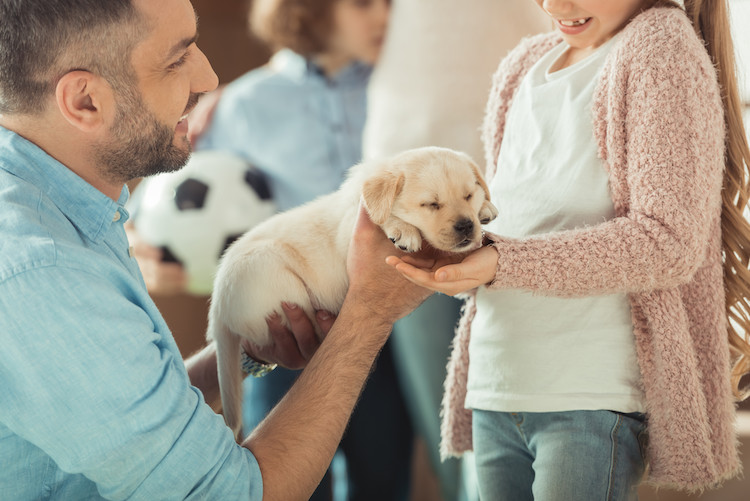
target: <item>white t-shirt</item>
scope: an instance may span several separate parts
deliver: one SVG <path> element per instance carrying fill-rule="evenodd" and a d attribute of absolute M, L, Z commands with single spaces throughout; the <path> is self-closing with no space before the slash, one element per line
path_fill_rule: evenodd
<path fill-rule="evenodd" d="M 630 308 L 626 293 L 576 298 L 546 296 L 523 290 L 492 290 L 482 287 L 477 293 L 477 313 L 472 325 L 468 387 L 466 408 L 511 412 L 536 412 L 607 409 L 625 412 L 643 411 Z M 569 46 L 563 42 L 547 54 L 533 67 L 521 83 L 509 112 L 498 160 L 498 172 L 490 184 L 491 195 L 500 215 L 486 228 L 496 234 L 517 238 L 595 225 L 615 217 L 608 182 L 608 175 L 600 159 L 592 129 L 591 106 L 595 85 L 614 38 L 583 60 L 552 74 L 548 71 Z"/>

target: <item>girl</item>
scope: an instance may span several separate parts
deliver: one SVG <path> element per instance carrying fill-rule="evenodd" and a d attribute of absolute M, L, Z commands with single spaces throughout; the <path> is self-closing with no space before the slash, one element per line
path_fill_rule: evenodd
<path fill-rule="evenodd" d="M 647 463 L 650 483 L 692 490 L 713 486 L 740 472 L 733 422 L 740 378 L 750 369 L 750 348 L 742 333 L 750 330 L 748 315 L 750 228 L 742 215 L 748 201 L 747 165 L 750 157 L 741 119 L 725 0 L 686 0 L 684 8 L 664 0 L 624 0 L 617 2 L 536 0 L 557 26 L 554 33 L 526 39 L 502 61 L 493 81 L 483 132 L 492 197 L 501 214 L 488 230 L 486 246 L 453 263 L 449 258 L 430 263 L 389 257 L 387 261 L 415 283 L 452 295 L 470 291 L 451 357 L 444 399 L 443 456 L 456 455 L 474 448 L 482 499 L 633 499 Z"/>

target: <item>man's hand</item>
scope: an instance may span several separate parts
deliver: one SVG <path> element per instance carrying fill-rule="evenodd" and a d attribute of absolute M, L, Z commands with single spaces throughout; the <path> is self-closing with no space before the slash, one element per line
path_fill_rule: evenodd
<path fill-rule="evenodd" d="M 498 253 L 494 246 L 486 246 L 468 254 L 456 255 L 446 255 L 431 259 L 426 259 L 411 255 L 397 256 L 389 256 L 385 261 L 412 282 L 426 288 L 452 296 L 469 291 L 492 281 L 495 277 L 498 259 Z"/>
<path fill-rule="evenodd" d="M 282 308 L 291 328 L 285 327 L 279 315 L 271 316 L 267 321 L 272 341 L 271 345 L 259 346 L 243 338 L 241 342 L 243 348 L 247 354 L 257 361 L 269 364 L 274 363 L 289 369 L 300 369 L 306 366 L 320 345 L 320 341 L 317 336 L 312 322 L 301 308 L 293 304 L 282 303 Z M 335 319 L 333 315 L 325 311 L 317 311 L 316 316 L 316 322 L 325 335 L 329 331 Z"/>
<path fill-rule="evenodd" d="M 249 356 L 262 363 L 274 363 L 290 369 L 300 369 L 306 366 L 320 344 L 316 337 L 312 323 L 303 310 L 295 305 L 281 304 L 292 329 L 286 329 L 279 318 L 268 319 L 268 323 L 274 343 L 270 346 L 262 348 L 255 346 L 246 339 L 242 339 L 241 346 Z M 201 350 L 190 357 L 185 361 L 192 384 L 202 391 L 206 400 L 216 409 L 220 403 L 215 343 L 210 343 Z M 335 320 L 334 316 L 324 311 L 317 311 L 316 321 L 323 332 L 327 334 Z"/>
<path fill-rule="evenodd" d="M 346 298 L 364 308 L 369 309 L 373 321 L 380 321 L 390 324 L 408 314 L 423 302 L 432 292 L 405 279 L 386 263 L 386 258 L 396 253 L 402 256 L 402 252 L 398 251 L 380 228 L 371 221 L 364 207 L 360 206 L 358 217 L 354 229 L 347 260 L 347 270 L 349 277 L 349 290 Z M 427 258 L 436 252 L 425 243 L 422 250 L 414 254 L 418 257 Z"/>

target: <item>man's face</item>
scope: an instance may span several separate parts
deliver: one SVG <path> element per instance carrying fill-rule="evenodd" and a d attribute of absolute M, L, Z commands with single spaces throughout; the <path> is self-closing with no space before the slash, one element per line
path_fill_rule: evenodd
<path fill-rule="evenodd" d="M 184 165 L 190 155 L 190 145 L 187 139 L 187 114 L 195 105 L 200 94 L 216 89 L 217 78 L 205 56 L 196 45 L 197 33 L 196 17 L 189 0 L 135 0 L 135 4 L 145 20 L 147 34 L 132 50 L 131 59 L 136 81 L 132 88 L 115 90 L 117 102 L 116 115 L 107 141 L 99 145 L 97 153 L 110 178 L 124 181 L 161 172 L 177 170 Z"/>
<path fill-rule="evenodd" d="M 110 129 L 110 137 L 105 143 L 98 146 L 96 152 L 100 165 L 107 170 L 107 178 L 120 181 L 149 176 L 160 173 L 178 171 L 188 160 L 190 153 L 190 146 L 188 142 L 179 138 L 172 127 L 159 121 L 153 113 L 147 108 L 140 93 L 136 93 L 134 88 L 130 90 L 134 92 L 118 92 L 116 117 L 114 124 Z M 198 94 L 193 94 L 187 108 L 192 108 L 197 100 Z"/>

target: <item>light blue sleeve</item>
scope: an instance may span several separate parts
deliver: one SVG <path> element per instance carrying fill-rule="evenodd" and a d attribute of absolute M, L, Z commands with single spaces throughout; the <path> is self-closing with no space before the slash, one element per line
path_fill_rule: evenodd
<path fill-rule="evenodd" d="M 22 272 L 0 283 L 0 386 L 1 390 L 0 421 L 20 437 L 46 452 L 65 473 L 83 474 L 96 484 L 101 495 L 109 499 L 140 499 L 145 500 L 200 499 L 259 500 L 263 497 L 260 469 L 252 453 L 236 444 L 229 429 L 204 401 L 200 392 L 190 385 L 182 359 L 173 347 L 173 340 L 156 332 L 156 327 L 146 311 L 109 281 L 94 274 L 58 267 L 45 267 Z M 38 284 L 56 284 L 41 289 Z"/>

